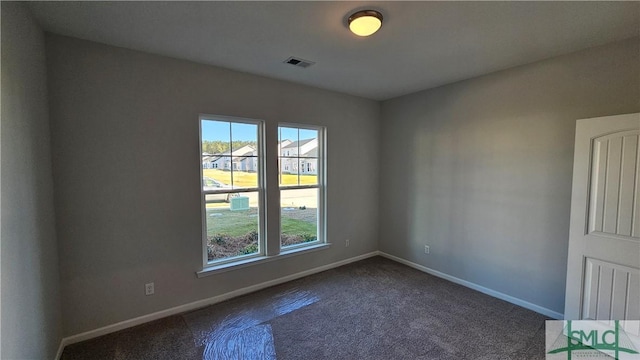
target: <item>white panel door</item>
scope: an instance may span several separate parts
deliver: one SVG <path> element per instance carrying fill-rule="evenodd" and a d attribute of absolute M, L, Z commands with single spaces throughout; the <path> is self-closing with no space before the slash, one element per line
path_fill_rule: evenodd
<path fill-rule="evenodd" d="M 570 231 L 565 308 L 565 319 L 624 320 L 640 320 L 640 208 L 639 174 L 640 164 L 640 113 L 579 120 L 576 127 Z"/>

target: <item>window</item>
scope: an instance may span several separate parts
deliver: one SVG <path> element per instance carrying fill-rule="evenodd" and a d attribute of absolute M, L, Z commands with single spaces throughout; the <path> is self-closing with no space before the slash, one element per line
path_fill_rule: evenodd
<path fill-rule="evenodd" d="M 202 167 L 202 195 L 204 246 L 205 264 L 228 262 L 264 254 L 263 235 L 262 197 L 263 191 L 260 168 L 261 150 L 261 123 L 247 120 L 200 117 L 201 133 L 201 153 L 205 156 L 211 156 L 224 164 L 224 169 L 218 169 L 216 165 L 211 168 Z M 247 160 L 259 168 L 254 172 L 245 171 L 239 163 Z"/>
<path fill-rule="evenodd" d="M 324 234 L 324 128 L 305 125 L 284 125 L 267 128 L 274 135 L 278 132 L 278 144 L 264 144 L 265 124 L 260 121 L 219 116 L 202 115 L 200 119 L 201 191 L 203 230 L 203 271 L 199 274 L 238 265 L 243 265 L 270 259 L 280 255 L 289 256 L 295 253 L 327 247 Z M 271 195 L 267 194 L 265 169 L 278 166 L 278 174 L 272 173 L 273 181 L 270 186 Z M 263 146 L 278 146 L 277 158 L 269 159 L 263 157 Z M 272 200 L 277 203 L 277 191 L 280 192 L 280 207 L 273 209 L 273 214 L 267 212 L 265 204 Z M 266 234 L 274 234 L 268 239 Z"/>
<path fill-rule="evenodd" d="M 281 230 L 280 237 L 281 247 L 284 249 L 314 244 L 323 241 L 323 209 L 324 205 L 323 174 L 316 169 L 322 169 L 323 158 L 319 155 L 323 154 L 322 128 L 290 125 L 283 125 L 278 128 L 280 149 L 279 154 L 280 170 L 279 174 L 280 192 L 280 226 Z"/>

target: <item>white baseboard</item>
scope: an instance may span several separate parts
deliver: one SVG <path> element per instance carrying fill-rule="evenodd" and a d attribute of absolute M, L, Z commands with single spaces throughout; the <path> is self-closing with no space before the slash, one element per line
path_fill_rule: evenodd
<path fill-rule="evenodd" d="M 531 310 L 554 319 L 563 319 L 564 315 L 563 314 L 535 304 L 526 301 L 482 286 L 432 269 L 412 262 L 386 253 L 380 251 L 379 255 L 389 259 L 406 265 L 424 272 L 464 286 L 491 296 Z"/>
<path fill-rule="evenodd" d="M 55 359 L 58 360 L 61 358 L 64 348 L 67 344 L 65 341 L 64 337 L 60 342 L 56 355 Z"/>
<path fill-rule="evenodd" d="M 322 266 L 290 275 L 240 289 L 216 296 L 145 315 L 64 338 L 61 341 L 56 356 L 56 360 L 60 360 L 64 347 L 79 342 L 87 340 L 132 327 L 163 318 L 211 305 L 230 299 L 317 273 L 358 261 L 378 255 L 427 273 L 461 285 L 497 298 L 531 310 L 555 319 L 563 319 L 563 314 L 514 297 L 438 271 L 380 251 L 375 251 Z"/>
<path fill-rule="evenodd" d="M 78 334 L 63 338 L 61 342 L 55 359 L 59 359 L 65 346 L 101 336 L 128 328 L 173 315 L 193 310 L 215 304 L 236 297 L 250 293 L 287 282 L 344 265 L 371 257 L 379 255 L 378 250 L 368 253 L 336 262 L 293 274 L 258 284 L 236 290 L 216 296 L 167 309 L 109 325 L 103 327 Z"/>

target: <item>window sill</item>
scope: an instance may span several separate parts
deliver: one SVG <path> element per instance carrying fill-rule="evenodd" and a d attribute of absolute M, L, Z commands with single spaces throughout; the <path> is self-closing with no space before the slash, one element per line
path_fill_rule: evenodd
<path fill-rule="evenodd" d="M 248 259 L 244 259 L 225 264 L 215 265 L 207 267 L 200 271 L 196 272 L 197 277 L 200 278 L 242 268 L 265 263 L 285 258 L 317 251 L 327 249 L 332 245 L 329 243 L 324 243 L 315 245 L 287 250 L 284 251 L 277 255 L 256 257 Z"/>

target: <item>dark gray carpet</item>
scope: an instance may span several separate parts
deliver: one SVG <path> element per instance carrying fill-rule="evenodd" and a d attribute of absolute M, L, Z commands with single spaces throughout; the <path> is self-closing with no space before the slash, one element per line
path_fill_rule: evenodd
<path fill-rule="evenodd" d="M 284 284 L 195 311 L 167 318 L 64 348 L 63 359 L 357 359 L 492 359 L 544 359 L 544 316 L 380 257 L 375 257 Z"/>

